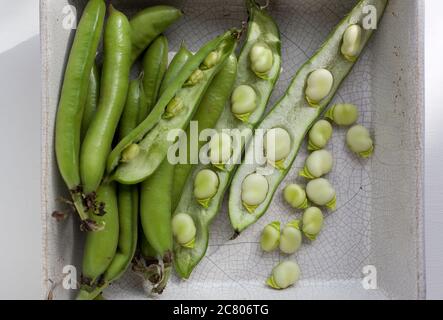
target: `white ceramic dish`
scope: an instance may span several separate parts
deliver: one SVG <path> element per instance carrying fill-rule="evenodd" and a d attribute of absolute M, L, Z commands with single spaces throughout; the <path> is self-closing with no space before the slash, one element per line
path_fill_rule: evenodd
<path fill-rule="evenodd" d="M 258 246 L 259 231 L 269 222 L 277 219 L 286 222 L 296 215 L 282 202 L 280 190 L 276 195 L 268 213 L 257 223 L 235 240 L 228 241 L 232 234 L 225 205 L 212 225 L 210 244 L 207 254 L 187 282 L 173 278 L 161 298 L 172 299 L 382 299 L 413 299 L 425 297 L 423 245 L 423 38 L 423 0 L 391 0 L 378 30 L 359 61 L 336 95 L 335 101 L 356 103 L 361 109 L 360 123 L 369 127 L 375 136 L 377 148 L 374 157 L 367 161 L 360 160 L 349 153 L 344 143 L 345 130 L 335 130 L 331 148 L 336 158 L 335 168 L 330 178 L 338 190 L 338 211 L 327 215 L 325 229 L 314 244 L 305 244 L 295 257 L 302 269 L 302 279 L 296 287 L 280 292 L 266 288 L 264 281 L 275 264 L 286 257 L 277 254 L 263 255 Z M 41 14 L 43 73 L 42 223 L 43 227 L 43 285 L 45 298 L 50 293 L 56 299 L 73 298 L 74 291 L 62 288 L 63 268 L 68 265 L 80 266 L 83 239 L 74 216 L 59 224 L 51 217 L 52 211 L 63 207 L 57 198 L 66 192 L 57 170 L 53 149 L 54 122 L 64 66 L 74 31 L 63 27 L 71 5 L 81 12 L 86 0 L 41 0 Z M 282 35 L 283 70 L 270 105 L 282 94 L 297 69 L 321 44 L 331 30 L 357 1 L 351 0 L 272 0 L 269 10 L 279 25 Z M 158 1 L 129 0 L 112 2 L 128 14 L 151 4 L 173 4 L 183 9 L 186 16 L 166 32 L 170 43 L 170 50 L 177 50 L 183 38 L 191 50 L 197 50 L 200 45 L 231 26 L 238 26 L 247 18 L 242 0 L 219 1 L 215 0 L 168 0 Z M 130 271 L 104 293 L 107 298 L 136 299 L 145 298 L 139 279 Z M 362 284 L 367 266 L 374 266 L 377 273 L 377 289 L 367 290 Z M 282 187 L 295 179 L 306 155 L 302 151 Z"/>

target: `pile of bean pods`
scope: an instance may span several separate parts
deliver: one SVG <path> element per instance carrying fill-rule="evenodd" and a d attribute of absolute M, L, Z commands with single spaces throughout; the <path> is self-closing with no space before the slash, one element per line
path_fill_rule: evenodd
<path fill-rule="evenodd" d="M 173 268 L 179 277 L 187 279 L 206 253 L 211 223 L 219 211 L 224 197 L 229 187 L 229 218 L 237 235 L 255 222 L 266 212 L 277 188 L 292 166 L 303 140 L 307 136 L 310 153 L 299 175 L 308 181 L 307 185 L 290 184 L 284 190 L 284 198 L 289 205 L 304 212 L 301 220 L 294 220 L 282 227 L 277 220 L 263 229 L 260 245 L 267 252 L 277 249 L 288 256 L 298 251 L 304 237 L 312 241 L 320 235 L 324 219 L 321 208 L 336 209 L 336 195 L 334 187 L 323 177 L 333 170 L 333 155 L 325 149 L 332 135 L 332 123 L 339 126 L 353 126 L 359 118 L 358 108 L 351 104 L 338 104 L 326 110 L 340 84 L 352 68 L 373 32 L 363 27 L 364 7 L 370 5 L 377 9 L 377 20 L 382 16 L 387 0 L 360 0 L 353 10 L 344 18 L 315 55 L 297 72 L 287 91 L 265 117 L 265 111 L 281 70 L 281 42 L 278 26 L 265 7 L 261 7 L 253 0 L 245 0 L 249 16 L 248 24 L 241 29 L 231 29 L 206 43 L 194 54 L 183 45 L 168 64 L 168 41 L 163 32 L 183 16 L 182 10 L 164 5 L 148 7 L 129 18 L 111 5 L 107 9 L 104 0 L 89 0 L 83 12 L 73 42 L 66 67 L 56 119 L 55 138 L 55 152 L 60 173 L 68 188 L 86 238 L 83 254 L 82 277 L 78 299 L 99 299 L 103 291 L 132 265 L 132 270 L 140 275 L 148 294 L 160 294 L 165 289 Z M 370 157 L 374 151 L 374 144 L 368 129 L 356 124 L 346 134 L 346 143 L 352 152 L 364 158 Z M 284 261 L 275 267 L 266 283 L 274 289 L 284 289 L 294 284 L 300 277 L 300 269 L 295 261 Z M 265 164 L 245 161 L 252 152 L 255 138 L 261 138 Z M 199 136 L 212 129 L 206 140 L 192 144 L 193 123 L 197 123 Z M 178 152 L 174 148 L 185 149 L 185 161 L 173 163 L 169 155 Z M 95 60 L 101 39 L 103 43 L 103 61 Z M 187 133 L 174 140 L 168 136 L 178 130 Z M 239 55 L 234 52 L 243 35 L 246 34 Z M 244 132 L 242 139 L 237 140 L 229 132 Z M 197 161 L 202 152 L 207 154 L 208 162 Z"/>

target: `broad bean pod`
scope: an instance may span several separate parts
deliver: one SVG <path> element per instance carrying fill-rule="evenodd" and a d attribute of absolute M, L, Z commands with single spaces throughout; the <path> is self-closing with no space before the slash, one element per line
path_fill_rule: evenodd
<path fill-rule="evenodd" d="M 64 77 L 57 114 L 55 128 L 55 151 L 59 170 L 64 181 L 70 191 L 76 209 L 87 230 L 95 229 L 92 223 L 88 223 L 88 214 L 84 211 L 81 186 L 80 169 L 80 151 L 81 131 L 83 114 L 88 91 L 89 79 L 94 62 L 103 27 L 106 8 L 103 0 L 90 0 L 86 6 L 77 28 L 72 47 L 69 56 Z"/>

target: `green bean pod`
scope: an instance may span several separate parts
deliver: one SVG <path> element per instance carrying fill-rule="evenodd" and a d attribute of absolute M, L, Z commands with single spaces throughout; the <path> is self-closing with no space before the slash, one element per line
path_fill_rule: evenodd
<path fill-rule="evenodd" d="M 167 137 L 169 130 L 186 128 L 210 82 L 220 69 L 226 59 L 235 49 L 239 34 L 237 30 L 231 30 L 216 38 L 205 45 L 192 57 L 188 61 L 173 83 L 166 90 L 160 98 L 150 114 L 141 124 L 122 140 L 110 154 L 108 160 L 108 173 L 112 179 L 124 184 L 135 184 L 145 180 L 154 172 L 163 161 L 173 141 L 168 141 Z M 220 58 L 214 67 L 204 71 L 205 80 L 191 87 L 182 87 L 196 69 L 198 69 L 208 55 L 216 50 L 220 51 Z M 126 156 L 126 152 L 133 149 L 138 151 L 130 154 L 130 160 Z"/>
<path fill-rule="evenodd" d="M 131 60 L 131 65 L 151 43 L 153 41 L 171 25 L 183 16 L 183 12 L 180 10 L 171 6 L 161 5 L 146 8 L 138 13 L 130 20 L 131 30 L 132 49 Z"/>
<path fill-rule="evenodd" d="M 253 0 L 247 0 L 247 4 L 249 16 L 248 33 L 246 41 L 241 51 L 238 61 L 237 77 L 234 88 L 243 85 L 248 85 L 257 93 L 256 108 L 245 118 L 239 119 L 238 115 L 232 114 L 232 103 L 225 108 L 214 129 L 220 132 L 224 129 L 237 129 L 241 131 L 245 129 L 253 129 L 265 111 L 266 106 L 280 73 L 281 61 L 281 52 L 280 34 L 274 21 L 265 10 L 261 8 Z M 207 249 L 209 235 L 208 229 L 211 222 L 219 211 L 225 193 L 229 185 L 236 168 L 237 158 L 233 158 L 231 164 L 226 165 L 224 170 L 216 170 L 211 166 L 200 164 L 194 166 L 186 181 L 181 198 L 173 214 L 185 213 L 193 217 L 197 231 L 192 249 L 183 247 L 174 242 L 174 263 L 175 269 L 180 277 L 188 279 L 194 269 L 204 256 Z M 219 183 L 217 191 L 208 202 L 207 207 L 203 207 L 194 196 L 194 181 L 198 173 L 205 169 L 215 170 Z M 257 42 L 264 43 L 273 51 L 273 65 L 271 70 L 267 72 L 266 77 L 259 77 L 250 67 L 250 53 Z M 242 141 L 242 149 L 248 141 L 250 137 L 246 137 L 245 141 Z M 241 157 L 241 152 L 234 156 Z"/>
<path fill-rule="evenodd" d="M 361 23 L 366 15 L 363 8 L 372 5 L 377 9 L 377 19 L 381 18 L 388 0 L 360 0 L 356 6 L 333 31 L 317 53 L 307 62 L 300 69 L 296 74 L 286 93 L 276 104 L 265 119 L 261 122 L 256 132 L 267 132 L 275 128 L 284 129 L 290 137 L 289 146 L 289 154 L 279 161 L 279 166 L 274 168 L 265 177 L 268 183 L 268 190 L 265 198 L 252 211 L 248 209 L 243 200 L 242 193 L 243 181 L 249 176 L 257 171 L 261 164 L 257 163 L 247 163 L 241 165 L 234 176 L 231 186 L 229 200 L 229 214 L 232 225 L 237 232 L 241 232 L 254 223 L 267 211 L 276 190 L 292 166 L 302 142 L 311 127 L 324 111 L 342 82 L 355 64 L 345 57 L 339 50 L 345 32 L 351 24 Z M 327 82 L 327 86 L 331 85 L 329 76 L 333 77 L 332 87 L 324 98 L 324 86 L 317 90 L 315 81 L 319 79 L 320 83 Z M 372 34 L 374 30 L 363 30 L 361 40 L 362 50 Z M 311 99 L 307 99 L 306 85 L 309 78 L 311 89 L 317 96 L 314 105 Z M 245 158 L 254 159 L 254 147 L 250 146 L 246 151 Z M 315 77 L 311 77 L 312 73 L 321 70 Z"/>
<path fill-rule="evenodd" d="M 116 252 L 111 262 L 102 276 L 97 286 L 90 286 L 86 285 L 82 286 L 76 300 L 93 300 L 114 281 L 120 278 L 129 266 L 134 256 L 137 245 L 138 211 L 138 194 L 137 189 L 131 186 L 119 185 L 117 198 L 118 198 L 119 231 L 118 236 L 118 244 Z"/>
<path fill-rule="evenodd" d="M 168 62 L 168 43 L 166 37 L 161 35 L 155 39 L 149 47 L 146 52 L 143 59 L 143 74 L 142 83 L 143 93 L 141 96 L 139 116 L 138 123 L 142 122 L 147 116 L 157 100 L 161 83 L 167 68 Z"/>
<path fill-rule="evenodd" d="M 79 160 L 82 122 L 84 108 L 88 92 L 88 87 L 89 79 L 94 62 L 103 27 L 106 8 L 103 0 L 90 0 L 85 8 L 77 29 L 67 64 L 56 118 L 55 131 L 55 149 L 58 167 L 62 177 L 70 191 L 76 208 L 81 219 L 84 222 L 88 220 L 88 216 L 83 207 L 83 201 L 81 193 L 81 185 Z"/>
<path fill-rule="evenodd" d="M 123 111 L 118 128 L 118 139 L 123 139 L 131 130 L 137 126 L 140 107 L 141 91 L 141 77 L 130 81 L 127 97 L 126 104 Z"/>
<path fill-rule="evenodd" d="M 99 96 L 100 78 L 98 69 L 96 64 L 94 63 L 90 74 L 88 92 L 86 100 L 82 122 L 82 141 L 84 137 L 95 114 L 97 108 Z"/>
<path fill-rule="evenodd" d="M 85 290 L 90 292 L 97 286 L 101 285 L 100 278 L 110 265 L 116 253 L 119 240 L 119 216 L 116 189 L 116 186 L 113 182 L 109 184 L 102 184 L 97 191 L 97 201 L 99 202 L 103 212 L 98 215 L 93 215 L 93 220 L 104 228 L 101 230 L 87 234 L 83 257 L 83 268 L 82 272 L 83 283 Z"/>
<path fill-rule="evenodd" d="M 111 149 L 111 145 L 125 104 L 129 83 L 130 59 L 131 51 L 130 28 L 129 22 L 124 14 L 115 9 L 110 5 L 110 14 L 106 25 L 104 37 L 104 60 L 101 83 L 99 105 L 96 113 L 87 132 L 81 148 L 80 163 L 80 170 L 83 188 L 83 192 L 88 195 L 94 192 L 101 183 L 106 166 L 106 159 Z"/>
<path fill-rule="evenodd" d="M 175 55 L 168 67 L 163 79 L 159 92 L 159 96 L 161 96 L 176 78 L 186 63 L 193 54 L 186 48 L 183 43 L 178 51 Z"/>
<path fill-rule="evenodd" d="M 82 287 L 77 297 L 78 300 L 92 300 L 98 295 L 112 282 L 118 279 L 128 267 L 134 255 L 137 245 L 139 202 L 139 197 L 138 188 L 135 186 L 118 185 L 117 190 L 119 221 L 119 230 L 118 245 L 116 253 L 109 266 L 103 274 L 102 283 L 91 291 L 89 287 Z M 140 95 L 140 78 L 131 81 L 125 106 L 121 120 L 119 124 L 119 137 L 122 138 L 132 130 L 137 124 Z"/>
<path fill-rule="evenodd" d="M 173 250 L 172 249 L 171 212 L 171 201 L 172 179 L 174 167 L 166 159 L 159 167 L 152 176 L 151 176 L 141 184 L 140 209 L 141 224 L 145 235 L 149 243 L 161 257 Z"/>
<path fill-rule="evenodd" d="M 198 135 L 202 131 L 209 128 L 214 128 L 222 113 L 225 107 L 233 88 L 237 73 L 237 59 L 233 53 L 227 60 L 224 66 L 214 79 L 207 90 L 192 120 L 198 123 Z M 179 201 L 185 184 L 193 166 L 190 162 L 188 157 L 188 160 L 186 164 L 177 164 L 175 167 L 172 191 L 172 208 L 175 209 Z M 188 156 L 190 151 L 190 128 L 187 129 L 187 138 Z M 199 142 L 197 152 L 202 147 L 205 142 Z"/>
<path fill-rule="evenodd" d="M 141 223 L 144 235 L 141 244 L 142 258 L 136 262 L 136 269 L 145 279 L 145 285 L 149 283 L 150 293 L 161 293 L 164 289 L 168 281 L 171 270 L 172 244 L 171 215 L 171 198 L 172 180 L 174 172 L 174 166 L 165 159 L 155 173 L 140 185 L 141 195 L 140 207 L 141 213 Z M 183 45 L 173 59 L 165 75 L 161 85 L 160 91 L 163 92 L 183 67 L 187 61 L 192 55 Z M 160 203 L 157 197 L 162 197 Z"/>

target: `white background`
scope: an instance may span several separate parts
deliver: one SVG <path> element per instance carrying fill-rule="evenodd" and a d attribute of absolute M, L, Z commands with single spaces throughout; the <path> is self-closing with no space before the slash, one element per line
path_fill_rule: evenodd
<path fill-rule="evenodd" d="M 0 0 L 0 97 L 0 144 L 1 148 L 0 167 L 3 173 L 0 187 L 0 299 L 41 299 L 41 278 L 40 170 L 40 60 L 38 0 L 22 0 L 18 1 Z M 443 181 L 441 173 L 443 160 L 443 51 L 443 38 L 441 34 L 443 27 L 443 0 L 426 0 L 426 242 L 427 296 L 431 299 L 443 299 Z"/>

